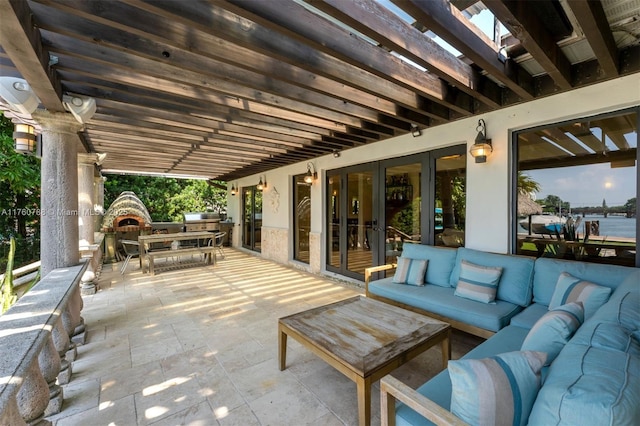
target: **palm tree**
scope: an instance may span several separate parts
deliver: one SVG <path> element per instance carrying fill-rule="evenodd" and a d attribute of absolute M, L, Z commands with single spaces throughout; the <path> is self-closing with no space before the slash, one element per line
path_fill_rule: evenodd
<path fill-rule="evenodd" d="M 541 188 L 538 182 L 535 181 L 529 176 L 520 171 L 518 173 L 518 179 L 517 183 L 518 193 L 524 195 L 529 194 L 535 192 L 539 192 Z"/>

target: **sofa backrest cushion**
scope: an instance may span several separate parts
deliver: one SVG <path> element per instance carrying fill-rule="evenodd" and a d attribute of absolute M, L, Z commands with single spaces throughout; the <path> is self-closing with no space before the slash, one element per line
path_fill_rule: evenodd
<path fill-rule="evenodd" d="M 403 247 L 402 257 L 413 259 L 425 259 L 429 261 L 426 274 L 426 284 L 432 284 L 444 287 L 450 287 L 449 280 L 455 263 L 457 250 L 450 248 L 432 246 L 420 244 L 404 244 Z"/>
<path fill-rule="evenodd" d="M 479 265 L 491 267 L 503 267 L 503 272 L 498 287 L 496 299 L 507 301 L 525 307 L 531 303 L 534 265 L 534 259 L 530 257 L 492 253 L 465 248 L 458 248 L 455 266 L 451 274 L 450 285 L 454 288 L 459 280 L 461 265 L 463 260 Z"/>
<path fill-rule="evenodd" d="M 614 265 L 600 264 L 576 261 L 546 258 L 539 258 L 535 260 L 535 265 L 533 281 L 533 301 L 549 306 L 559 277 L 562 272 L 566 272 L 580 279 L 589 281 L 593 283 L 615 289 L 631 275 L 637 273 L 637 268 Z"/>

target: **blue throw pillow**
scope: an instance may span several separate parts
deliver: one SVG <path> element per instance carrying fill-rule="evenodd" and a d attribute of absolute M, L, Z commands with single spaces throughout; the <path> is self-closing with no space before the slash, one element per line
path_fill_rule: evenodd
<path fill-rule="evenodd" d="M 394 283 L 422 286 L 425 284 L 425 277 L 428 261 L 423 259 L 412 259 L 404 257 L 398 257 L 396 271 L 393 278 Z"/>
<path fill-rule="evenodd" d="M 482 359 L 467 359 L 448 362 L 448 369 L 452 384 L 451 411 L 459 418 L 472 425 L 493 425 L 498 424 L 527 425 L 529 414 L 539 391 L 541 382 L 540 373 L 546 359 L 546 353 L 526 351 L 504 353 L 493 357 Z"/>
<path fill-rule="evenodd" d="M 611 293 L 611 288 L 592 283 L 573 276 L 566 272 L 562 272 L 559 277 L 549 305 L 550 310 L 571 302 L 582 302 L 584 307 L 584 316 L 585 320 L 589 319 L 603 304 L 607 302 Z"/>
<path fill-rule="evenodd" d="M 459 280 L 454 295 L 481 302 L 490 303 L 494 301 L 497 293 L 498 285 L 502 272 L 503 268 L 499 267 L 489 267 L 477 265 L 462 259 Z"/>
<path fill-rule="evenodd" d="M 565 305 L 552 309 L 540 318 L 531 329 L 527 335 L 520 350 L 527 351 L 547 352 L 547 361 L 546 365 L 550 365 L 564 347 L 571 337 L 584 321 L 584 309 L 581 302 L 572 302 Z"/>

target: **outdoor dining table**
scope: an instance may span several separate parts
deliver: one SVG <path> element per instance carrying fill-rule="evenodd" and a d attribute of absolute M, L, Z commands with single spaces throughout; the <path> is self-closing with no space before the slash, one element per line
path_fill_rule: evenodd
<path fill-rule="evenodd" d="M 153 243 L 169 243 L 185 241 L 197 241 L 197 247 L 204 247 L 208 246 L 210 240 L 214 238 L 215 234 L 207 231 L 195 231 L 191 232 L 167 233 L 161 234 L 141 235 L 137 238 L 140 245 L 140 259 L 144 273 L 146 271 L 146 267 L 151 247 Z M 191 250 L 185 249 L 180 249 L 179 246 L 175 249 L 166 249 L 167 253 L 171 252 L 178 256 Z"/>

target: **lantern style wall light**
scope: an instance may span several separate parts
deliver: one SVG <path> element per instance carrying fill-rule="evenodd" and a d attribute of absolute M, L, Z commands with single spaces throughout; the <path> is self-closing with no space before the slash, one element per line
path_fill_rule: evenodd
<path fill-rule="evenodd" d="M 417 137 L 421 135 L 422 134 L 420 128 L 415 124 L 411 124 L 411 128 L 410 128 L 412 136 L 415 137 Z"/>
<path fill-rule="evenodd" d="M 312 184 L 317 178 L 318 174 L 313 163 L 309 162 L 308 164 L 307 162 L 307 172 L 304 178 L 304 182 L 308 184 Z M 312 171 L 313 168 L 313 173 Z"/>
<path fill-rule="evenodd" d="M 262 177 L 260 177 L 259 182 L 257 186 L 257 189 L 262 191 L 264 189 L 267 187 L 266 174 L 265 176 L 264 183 Z"/>
<path fill-rule="evenodd" d="M 475 159 L 475 163 L 485 163 L 488 157 L 492 151 L 492 144 L 491 139 L 486 139 L 486 125 L 483 119 L 479 119 L 476 129 L 478 133 L 475 139 L 474 143 L 470 149 L 470 153 Z"/>
<path fill-rule="evenodd" d="M 231 195 L 234 196 L 237 194 L 237 190 L 234 184 L 232 182 L 232 186 L 230 192 Z"/>
<path fill-rule="evenodd" d="M 15 125 L 13 134 L 14 144 L 14 148 L 16 152 L 28 155 L 34 154 L 36 147 L 36 140 L 35 129 L 32 125 L 19 123 Z"/>

